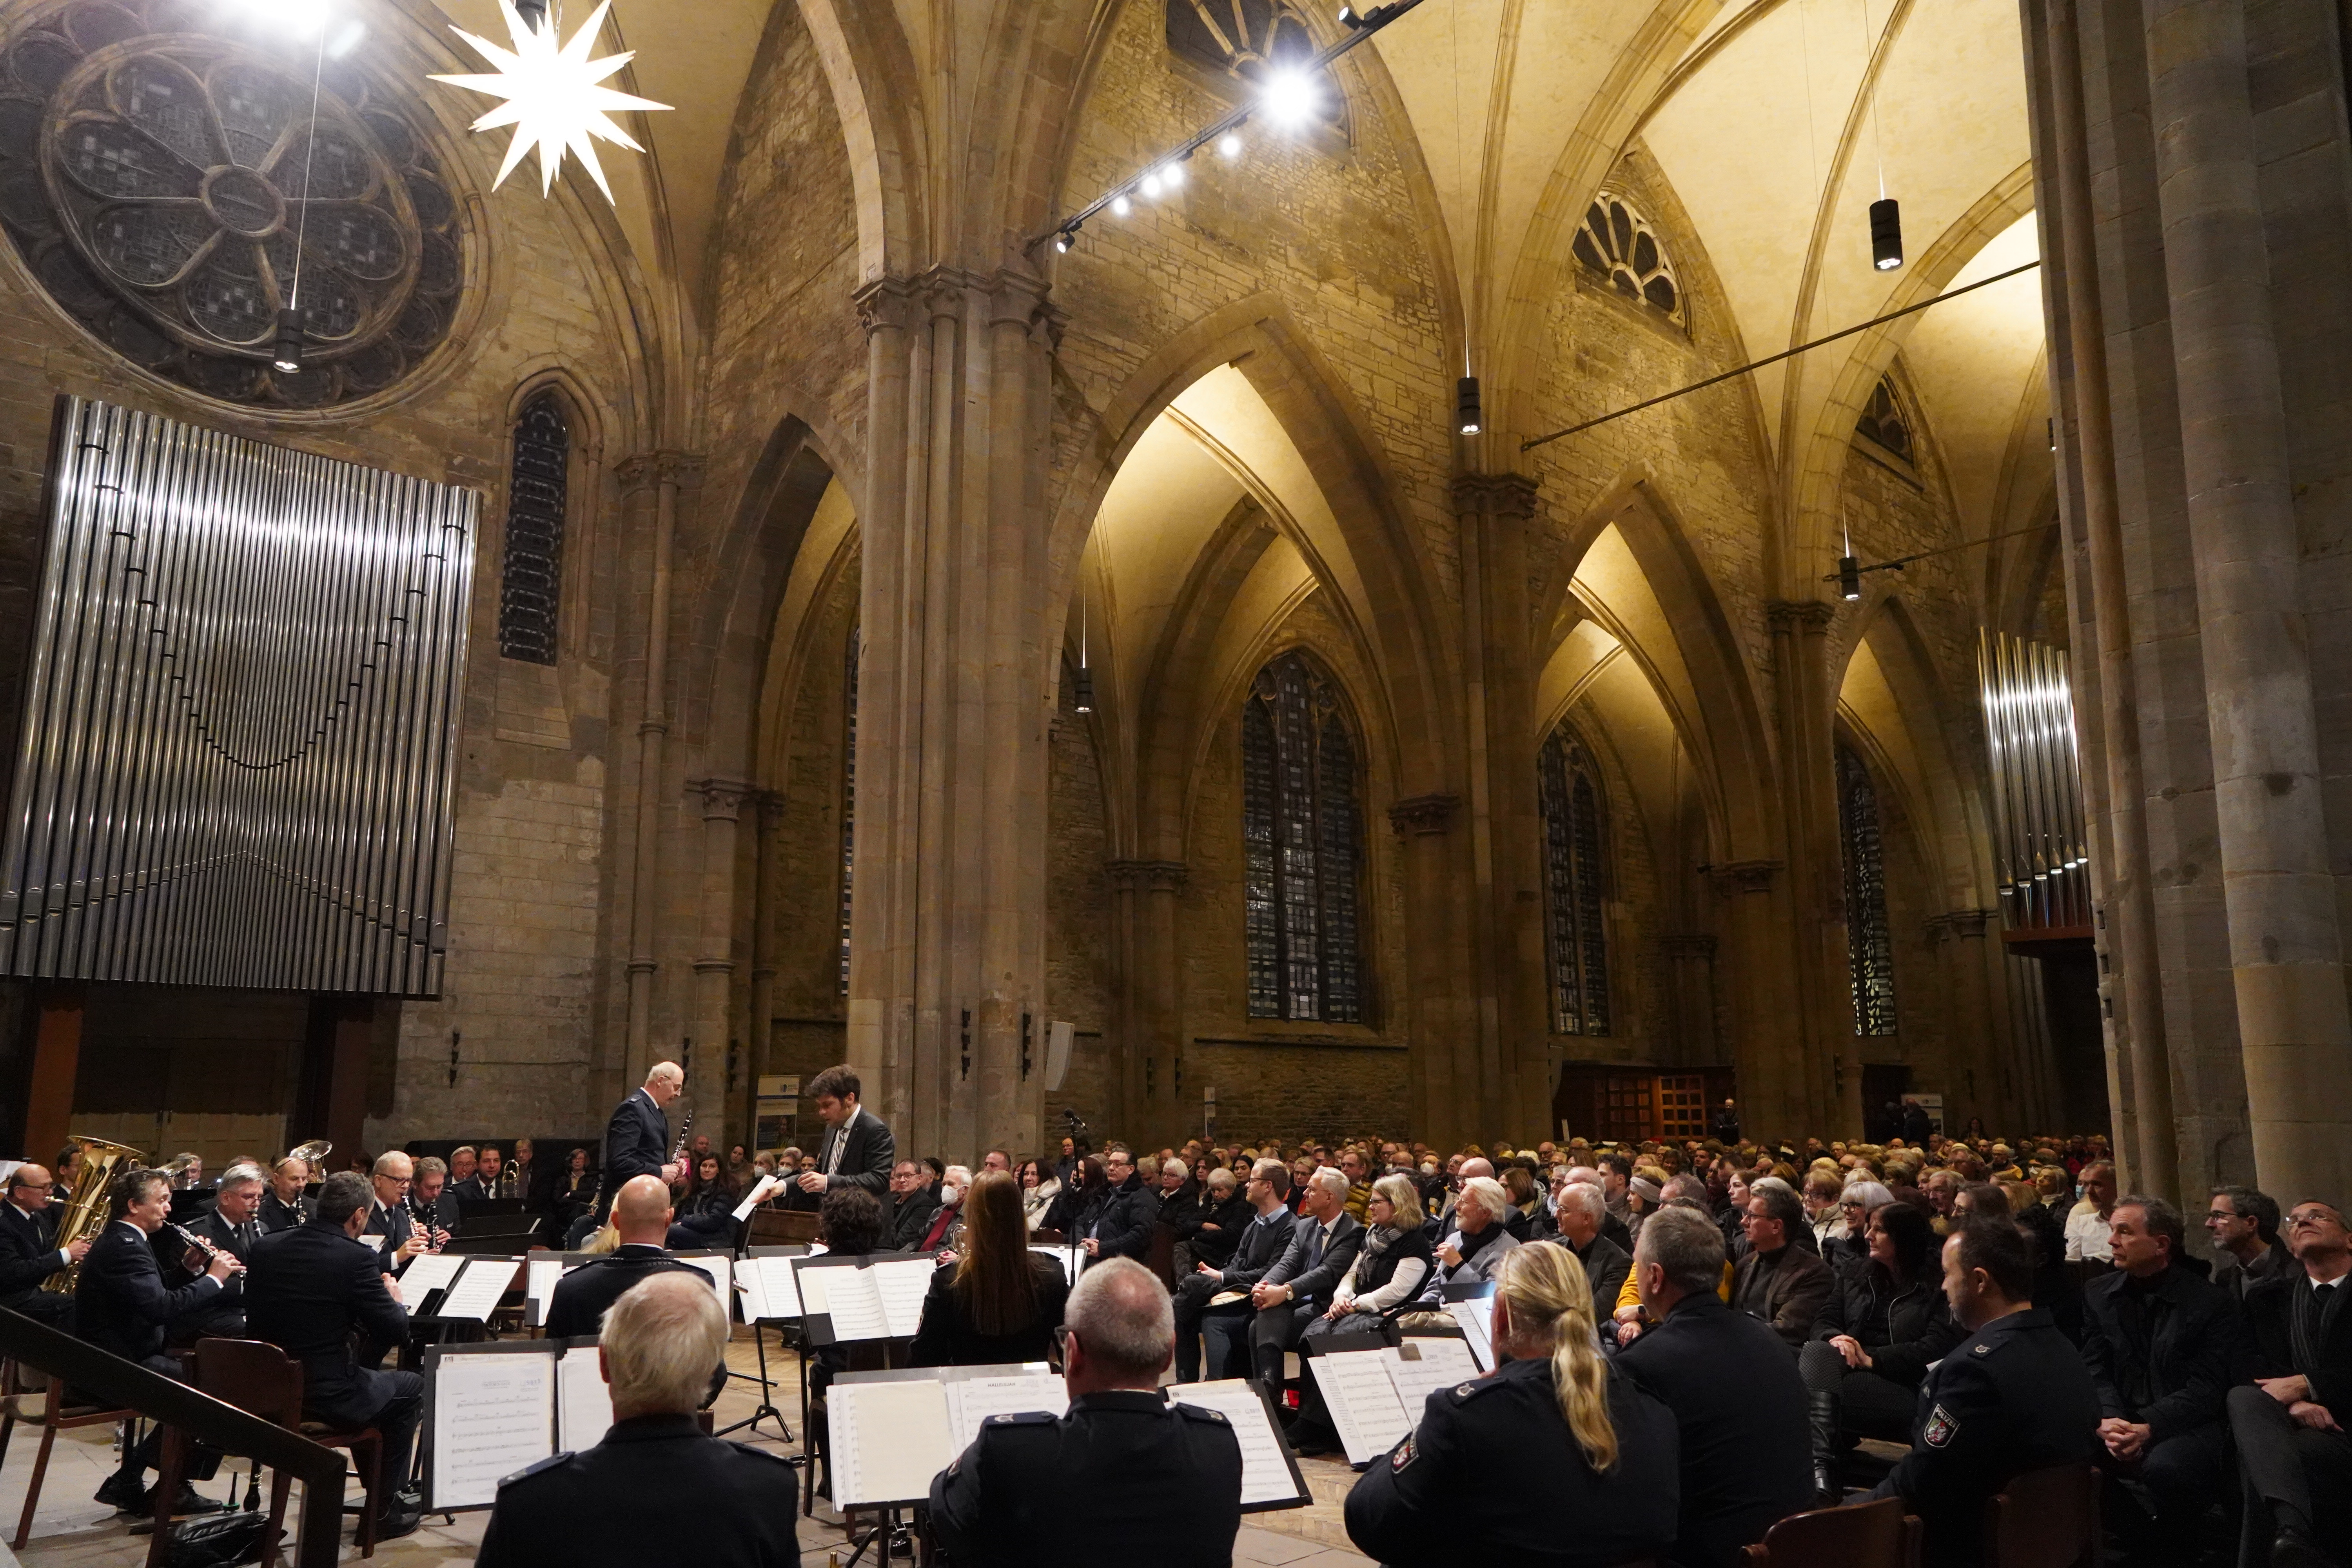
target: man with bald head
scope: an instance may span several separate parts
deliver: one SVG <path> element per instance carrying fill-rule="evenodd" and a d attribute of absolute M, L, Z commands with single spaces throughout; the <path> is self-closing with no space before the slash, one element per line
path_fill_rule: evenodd
<path fill-rule="evenodd" d="M 413 1184 L 414 1167 L 410 1155 L 394 1150 L 377 1157 L 371 1175 L 374 1202 L 363 1233 L 376 1241 L 383 1273 L 396 1273 L 407 1261 L 426 1249 L 428 1239 L 415 1229 L 405 1201 Z"/>
<path fill-rule="evenodd" d="M 671 1258 L 663 1247 L 673 1217 L 669 1189 L 656 1173 L 635 1176 L 622 1185 L 611 1211 L 620 1243 L 613 1253 L 582 1266 L 561 1279 L 553 1294 L 545 1328 L 548 1339 L 595 1336 L 607 1309 L 632 1287 L 656 1274 L 683 1270 L 708 1280 L 702 1270 Z"/>
<path fill-rule="evenodd" d="M 680 1173 L 679 1166 L 670 1161 L 668 1127 L 665 1112 L 683 1091 L 684 1071 L 677 1063 L 666 1061 L 653 1065 L 642 1087 L 621 1102 L 610 1119 L 604 1146 L 604 1187 L 589 1231 L 603 1224 L 622 1188 L 639 1175 L 657 1175 L 665 1186 L 676 1183 Z"/>

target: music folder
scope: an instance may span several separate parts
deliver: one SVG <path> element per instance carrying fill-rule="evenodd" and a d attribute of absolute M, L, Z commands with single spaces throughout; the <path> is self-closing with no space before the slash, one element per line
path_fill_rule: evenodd
<path fill-rule="evenodd" d="M 1492 1299 L 1495 1287 L 1489 1282 L 1444 1286 L 1442 1293 L 1445 1309 L 1459 1327 L 1480 1371 L 1491 1370 L 1496 1363 L 1491 1341 Z"/>
<path fill-rule="evenodd" d="M 838 1342 L 912 1337 L 920 1326 L 922 1304 L 937 1266 L 929 1256 L 866 1255 L 829 1255 L 795 1257 L 791 1263 L 802 1307 L 803 1331 L 809 1344 L 821 1346 Z"/>
<path fill-rule="evenodd" d="M 835 1506 L 887 1507 L 923 1502 L 935 1476 L 966 1449 L 988 1416 L 1032 1411 L 1058 1415 L 1066 1412 L 1068 1397 L 1062 1379 L 1042 1363 L 856 1372 L 837 1374 L 827 1390 L 828 1467 Z"/>
<path fill-rule="evenodd" d="M 805 1246 L 795 1245 L 780 1247 L 751 1247 L 735 1266 L 735 1283 L 742 1311 L 742 1321 L 751 1324 L 799 1321 L 803 1315 L 803 1305 L 795 1281 L 792 1259 L 808 1255 Z"/>
<path fill-rule="evenodd" d="M 1397 1442 L 1415 1429 L 1430 1393 L 1472 1382 L 1481 1375 L 1464 1340 L 1446 1335 L 1406 1338 L 1399 1345 L 1324 1353 L 1307 1357 L 1305 1363 L 1318 1386 L 1350 1466 L 1360 1468 L 1393 1448 Z"/>
<path fill-rule="evenodd" d="M 1240 1445 L 1243 1465 L 1241 1512 L 1265 1511 L 1307 1506 L 1313 1500 L 1263 1385 L 1254 1379 L 1230 1379 L 1170 1386 L 1162 1391 L 1170 1399 L 1223 1412 L 1234 1429 Z"/>
<path fill-rule="evenodd" d="M 594 1446 L 612 1422 L 610 1402 L 597 1363 L 594 1338 L 522 1340 L 429 1347 L 425 1351 L 425 1406 L 421 1426 L 427 1512 L 447 1512 L 490 1507 L 499 1480 L 560 1452 Z"/>

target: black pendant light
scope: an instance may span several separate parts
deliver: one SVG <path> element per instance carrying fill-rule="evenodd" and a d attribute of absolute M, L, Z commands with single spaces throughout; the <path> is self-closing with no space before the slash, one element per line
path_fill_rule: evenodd
<path fill-rule="evenodd" d="M 1870 205 L 1869 216 L 1874 268 L 1879 270 L 1892 270 L 1902 266 L 1904 259 L 1899 205 L 1895 198 L 1883 197 Z"/>

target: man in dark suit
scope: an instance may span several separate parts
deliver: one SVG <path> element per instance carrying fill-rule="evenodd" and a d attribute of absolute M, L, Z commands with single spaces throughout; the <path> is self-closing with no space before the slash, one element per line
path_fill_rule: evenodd
<path fill-rule="evenodd" d="M 1312 1174 L 1285 1254 L 1251 1289 L 1251 1302 L 1256 1312 L 1249 1333 L 1254 1373 L 1280 1398 L 1285 1352 L 1295 1346 L 1307 1327 L 1328 1308 L 1336 1287 L 1352 1266 L 1363 1244 L 1363 1226 L 1346 1213 L 1350 1182 L 1337 1167 L 1323 1166 Z"/>
<path fill-rule="evenodd" d="M 272 1168 L 257 1215 L 264 1232 L 271 1234 L 306 1223 L 316 1205 L 304 1192 L 312 1173 L 307 1162 L 289 1155 Z"/>
<path fill-rule="evenodd" d="M 889 1192 L 893 1205 L 890 1211 L 891 1247 L 898 1251 L 911 1251 L 916 1247 L 940 1207 L 939 1200 L 930 1191 L 925 1166 L 909 1159 L 896 1163 L 890 1174 Z"/>
<path fill-rule="evenodd" d="M 1174 1299 L 1177 1381 L 1194 1382 L 1202 1375 L 1202 1344 L 1207 1349 L 1207 1375 L 1215 1380 L 1234 1375 L 1253 1315 L 1247 1293 L 1286 1253 L 1296 1221 L 1288 1209 L 1289 1180 L 1287 1167 L 1278 1159 L 1265 1158 L 1254 1164 L 1244 1193 L 1255 1216 L 1240 1229 L 1232 1257 L 1222 1266 L 1203 1261 L 1180 1285 Z M 1215 1299 L 1226 1294 L 1234 1299 L 1220 1304 Z"/>
<path fill-rule="evenodd" d="M 63 1248 L 56 1245 L 57 1218 L 48 1203 L 55 1185 L 50 1171 L 39 1165 L 26 1163 L 9 1174 L 4 1201 L 0 1201 L 0 1306 L 69 1332 L 73 1331 L 73 1296 L 40 1289 L 44 1280 L 84 1258 L 91 1245 L 86 1237 Z"/>
<path fill-rule="evenodd" d="M 595 1336 L 608 1308 L 632 1287 L 657 1273 L 685 1271 L 708 1280 L 703 1271 L 669 1257 L 663 1245 L 673 1215 L 670 1193 L 656 1175 L 641 1175 L 625 1184 L 611 1212 L 621 1243 L 611 1255 L 587 1262 L 562 1277 L 554 1289 L 545 1327 L 546 1338 L 556 1339 Z"/>
<path fill-rule="evenodd" d="M 427 1238 L 416 1231 L 406 1204 L 413 1185 L 413 1163 L 409 1155 L 394 1150 L 377 1157 L 371 1178 L 373 1201 L 360 1235 L 376 1238 L 382 1272 L 394 1275 L 409 1259 L 427 1249 Z"/>
<path fill-rule="evenodd" d="M 1647 1217 L 1637 1239 L 1634 1267 L 1643 1309 L 1657 1322 L 1620 1352 L 1617 1363 L 1675 1413 L 1682 1438 L 1678 1539 L 1671 1559 L 1685 1568 L 1732 1568 L 1744 1546 L 1761 1540 L 1771 1523 L 1812 1504 L 1806 1397 L 1794 1358 L 1774 1331 L 1757 1319 L 1730 1310 L 1717 1294 L 1725 1262 L 1724 1237 L 1711 1215 L 1676 1203 Z M 1621 1344 L 1635 1324 L 1619 1325 Z"/>
<path fill-rule="evenodd" d="M 861 1105 L 859 1079 L 845 1064 L 826 1068 L 811 1079 L 804 1088 L 826 1130 L 812 1168 L 804 1168 L 795 1183 L 800 1193 L 819 1199 L 829 1187 L 843 1184 L 859 1187 L 873 1194 L 881 1206 L 886 1235 L 891 1232 L 893 1203 L 891 1183 L 896 1144 L 888 1127 Z"/>
<path fill-rule="evenodd" d="M 518 1196 L 513 1181 L 506 1171 L 502 1153 L 497 1146 L 486 1144 L 478 1152 L 475 1172 L 464 1181 L 454 1184 L 450 1192 L 461 1203 Z"/>
<path fill-rule="evenodd" d="M 692 1542 L 692 1558 L 715 1567 L 801 1562 L 793 1502 L 793 1473 L 781 1455 L 702 1435 L 695 1413 L 716 1372 L 722 1374 L 729 1317 L 708 1285 L 664 1275 L 639 1281 L 606 1315 L 598 1355 L 610 1392 L 614 1423 L 598 1444 L 583 1453 L 560 1453 L 502 1480 L 475 1561 L 478 1568 L 578 1568 L 586 1563 L 656 1562 L 676 1557 L 681 1542 Z"/>
<path fill-rule="evenodd" d="M 324 1183 L 313 1218 L 302 1226 L 265 1237 L 256 1250 L 247 1293 L 249 1333 L 279 1347 L 304 1366 L 304 1415 L 339 1428 L 375 1427 L 383 1436 L 377 1539 L 402 1536 L 416 1529 L 421 1515 L 403 1504 L 396 1484 L 407 1475 L 423 1400 L 424 1380 L 415 1373 L 376 1371 L 364 1364 L 404 1339 L 409 1323 L 394 1281 L 381 1271 L 378 1255 L 360 1240 L 376 1205 L 369 1182 L 355 1173 L 338 1173 Z M 354 1333 L 363 1342 L 354 1356 Z"/>
<path fill-rule="evenodd" d="M 1102 1210 L 1082 1244 L 1089 1263 L 1114 1257 L 1124 1257 L 1139 1261 L 1149 1255 L 1153 1229 L 1159 1218 L 1159 1188 L 1141 1180 L 1130 1151 L 1116 1144 L 1105 1153 L 1106 1175 L 1112 1190 L 1112 1201 Z"/>
<path fill-rule="evenodd" d="M 2083 1356 L 2098 1394 L 2102 1416 L 2097 1431 L 2106 1451 L 2107 1497 L 2102 1518 L 2140 1547 L 2134 1554 L 2152 1562 L 2195 1559 L 2200 1521 L 2221 1489 L 2229 1456 L 2224 1403 L 2245 1356 L 2237 1310 L 2229 1294 L 2175 1263 L 2185 1237 L 2182 1216 L 2168 1202 L 2137 1195 L 2120 1199 L 2111 1215 L 2111 1255 L 2116 1268 L 2084 1287 Z"/>
<path fill-rule="evenodd" d="M 185 1381 L 181 1362 L 163 1353 L 168 1329 L 194 1319 L 215 1307 L 230 1277 L 242 1267 L 226 1255 L 201 1260 L 202 1273 L 179 1289 L 167 1289 L 149 1239 L 163 1226 L 171 1203 L 171 1177 L 161 1171 L 140 1169 L 119 1177 L 109 1196 L 109 1223 L 83 1258 L 75 1295 L 76 1331 L 84 1342 L 165 1376 Z M 156 1464 L 161 1440 L 160 1427 L 127 1452 L 122 1468 L 99 1489 L 95 1500 L 132 1514 L 151 1511 L 142 1474 Z M 217 1463 L 217 1455 L 199 1448 L 193 1479 L 207 1479 Z M 197 1501 L 184 1489 L 173 1510 Z"/>
<path fill-rule="evenodd" d="M 1835 1281 L 1829 1267 L 1816 1253 L 1796 1244 L 1800 1233 L 1811 1239 L 1800 1201 L 1783 1185 L 1752 1188 L 1740 1224 L 1748 1247 L 1735 1268 L 1731 1300 L 1733 1310 L 1751 1314 L 1770 1325 L 1792 1352 L 1811 1337 L 1814 1321 L 1831 1297 Z"/>
<path fill-rule="evenodd" d="M 2308 1198 L 2291 1209 L 2282 1236 L 2297 1266 L 2290 1274 L 2250 1286 L 2242 1310 L 2252 1343 L 2254 1383 L 2231 1389 L 2225 1404 L 2246 1483 L 2244 1562 L 2267 1562 L 2278 1568 L 2319 1568 L 2352 1549 L 2352 1237 L 2339 1207 Z"/>
<path fill-rule="evenodd" d="M 221 1179 L 215 1205 L 184 1228 L 218 1251 L 226 1251 L 247 1268 L 263 1232 L 257 1216 L 264 1184 L 257 1171 L 249 1165 L 233 1165 Z M 214 1303 L 187 1323 L 174 1325 L 174 1339 L 209 1335 L 238 1338 L 245 1331 L 243 1277 L 233 1276 Z M 194 1272 L 183 1266 L 183 1258 L 195 1258 L 177 1233 L 166 1227 L 153 1237 L 159 1266 L 169 1289 L 193 1282 Z"/>
<path fill-rule="evenodd" d="M 1633 1265 L 1630 1255 L 1602 1232 L 1608 1216 L 1602 1190 L 1597 1185 L 1573 1181 L 1562 1188 L 1557 1200 L 1558 1241 L 1577 1256 L 1584 1269 L 1591 1290 L 1595 1323 L 1610 1322 Z"/>
<path fill-rule="evenodd" d="M 676 1063 L 664 1061 L 654 1065 L 642 1086 L 618 1105 L 609 1121 L 604 1142 L 604 1183 L 591 1223 L 574 1229 L 583 1234 L 603 1225 L 620 1189 L 639 1175 L 654 1174 L 667 1186 L 677 1181 L 681 1169 L 669 1158 L 669 1135 L 665 1110 L 682 1092 L 684 1073 Z"/>
<path fill-rule="evenodd" d="M 446 1163 L 428 1155 L 415 1160 L 408 1205 L 415 1228 L 427 1230 L 429 1242 L 435 1246 L 444 1245 L 456 1229 L 461 1215 L 457 1201 L 448 1186 Z"/>

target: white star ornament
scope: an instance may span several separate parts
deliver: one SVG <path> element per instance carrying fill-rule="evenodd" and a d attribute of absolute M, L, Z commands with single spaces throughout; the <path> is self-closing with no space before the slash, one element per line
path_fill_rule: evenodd
<path fill-rule="evenodd" d="M 554 19 L 537 31 L 521 20 L 510 0 L 499 0 L 514 47 L 510 51 L 458 27 L 451 27 L 498 69 L 493 74 L 433 75 L 431 79 L 506 100 L 473 122 L 477 132 L 509 124 L 516 128 L 494 184 L 495 190 L 533 145 L 538 149 L 543 195 L 550 190 L 567 148 L 577 156 L 609 202 L 614 196 L 594 151 L 592 136 L 639 152 L 646 150 L 610 117 L 613 110 L 666 110 L 672 107 L 601 85 L 634 58 L 634 50 L 593 60 L 588 58 L 612 1 L 604 0 L 568 43 L 559 47 Z"/>

